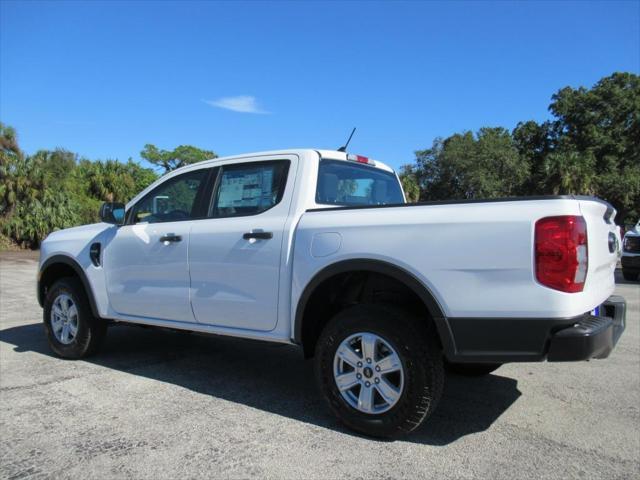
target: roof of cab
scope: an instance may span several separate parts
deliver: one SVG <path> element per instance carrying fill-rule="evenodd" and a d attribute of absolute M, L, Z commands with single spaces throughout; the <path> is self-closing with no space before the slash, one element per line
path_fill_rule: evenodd
<path fill-rule="evenodd" d="M 294 149 L 267 151 L 248 153 L 211 159 L 184 166 L 171 171 L 163 175 L 150 185 L 139 193 L 127 203 L 126 208 L 128 208 L 149 191 L 160 183 L 165 181 L 169 178 L 189 171 L 198 169 L 210 164 L 214 164 L 221 161 L 246 159 L 253 157 L 284 155 L 297 155 L 302 156 L 303 154 L 314 153 L 325 159 L 342 160 L 347 161 L 347 153 L 332 150 L 304 149 Z M 385 164 L 376 160 L 374 168 L 379 168 L 395 174 L 394 170 Z"/>
<path fill-rule="evenodd" d="M 325 159 L 342 160 L 347 161 L 347 153 L 338 151 L 306 148 L 298 148 L 300 149 L 279 150 L 255 152 L 229 156 L 221 157 L 200 162 L 197 164 L 209 163 L 214 163 L 222 161 L 237 159 L 242 159 L 250 157 L 267 156 L 291 154 L 298 154 L 315 152 L 320 155 L 321 158 Z M 375 163 L 375 167 L 391 172 L 395 171 L 384 163 L 374 159 Z M 196 164 L 191 164 L 180 169 L 191 166 Z"/>

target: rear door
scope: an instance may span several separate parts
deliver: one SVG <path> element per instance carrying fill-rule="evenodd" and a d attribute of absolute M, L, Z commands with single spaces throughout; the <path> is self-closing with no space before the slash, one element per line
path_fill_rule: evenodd
<path fill-rule="evenodd" d="M 191 303 L 196 320 L 204 324 L 263 331 L 270 331 L 276 326 L 278 315 L 278 299 L 283 237 L 292 197 L 297 161 L 297 157 L 287 155 L 222 165 L 219 171 L 209 211 L 209 219 L 195 223 L 191 231 L 189 250 L 191 281 Z"/>

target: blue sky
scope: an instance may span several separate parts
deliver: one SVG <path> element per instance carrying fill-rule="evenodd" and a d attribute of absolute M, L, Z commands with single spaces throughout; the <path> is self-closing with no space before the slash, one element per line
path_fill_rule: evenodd
<path fill-rule="evenodd" d="M 17 128 L 22 147 L 28 152 L 63 147 L 93 159 L 138 157 L 146 142 L 168 149 L 181 144 L 191 144 L 227 155 L 252 151 L 296 147 L 338 148 L 354 126 L 358 128 L 349 150 L 382 160 L 395 167 L 413 160 L 413 151 L 430 146 L 435 137 L 486 126 L 514 127 L 519 120 L 546 120 L 551 95 L 562 86 L 589 86 L 615 71 L 640 72 L 640 2 L 389 2 L 257 3 L 189 2 L 24 2 L 0 1 L 0 120 Z"/>

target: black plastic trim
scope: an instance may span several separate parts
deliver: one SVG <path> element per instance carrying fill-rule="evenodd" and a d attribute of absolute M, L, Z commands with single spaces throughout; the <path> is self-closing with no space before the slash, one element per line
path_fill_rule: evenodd
<path fill-rule="evenodd" d="M 306 212 L 334 211 L 335 210 L 352 210 L 362 209 L 385 208 L 410 207 L 439 205 L 458 204 L 490 203 L 524 201 L 551 200 L 556 200 L 560 199 L 569 200 L 586 200 L 598 202 L 612 208 L 609 203 L 596 197 L 576 195 L 548 195 L 546 196 L 537 196 L 509 197 L 485 199 L 471 199 L 449 200 L 432 201 L 413 203 L 387 204 L 383 205 L 366 205 L 348 206 L 326 207 L 307 209 Z"/>
<path fill-rule="evenodd" d="M 46 260 L 39 271 L 37 290 L 38 302 L 42 308 L 44 304 L 44 289 L 41 284 L 41 279 L 48 268 L 56 264 L 64 264 L 71 267 L 80 279 L 85 290 L 93 314 L 96 318 L 100 317 L 91 286 L 82 267 L 73 258 L 66 255 L 54 255 Z"/>
<path fill-rule="evenodd" d="M 261 231 L 257 232 L 248 232 L 243 234 L 243 239 L 247 240 L 254 239 L 261 239 L 265 240 L 273 238 L 273 233 L 271 232 L 266 232 Z"/>
<path fill-rule="evenodd" d="M 540 361 L 544 359 L 548 348 L 549 341 L 554 332 L 569 327 L 577 322 L 580 317 L 560 318 L 556 319 L 540 318 L 471 318 L 451 317 L 446 320 L 451 330 L 455 343 L 456 349 L 453 355 L 447 355 L 447 359 L 453 362 L 471 362 L 496 363 L 532 361 Z"/>
<path fill-rule="evenodd" d="M 604 358 L 611 350 L 611 346 L 613 342 L 613 331 L 612 326 L 613 322 L 611 318 L 589 315 L 585 315 L 580 321 L 573 325 L 556 333 L 551 340 L 547 359 L 550 361 L 568 361 L 587 360 L 591 358 Z"/>
<path fill-rule="evenodd" d="M 626 303 L 623 297 L 611 296 L 601 307 L 602 314 L 598 317 L 587 314 L 574 317 L 553 319 L 543 318 L 448 318 L 447 321 L 451 329 L 457 348 L 453 356 L 446 355 L 448 360 L 458 363 L 495 363 L 541 361 L 546 359 L 551 362 L 564 361 L 578 361 L 596 358 L 606 358 L 613 349 L 625 328 L 626 316 Z"/>
<path fill-rule="evenodd" d="M 89 255 L 91 260 L 94 266 L 99 267 L 101 264 L 101 243 L 99 242 L 95 242 L 90 245 Z"/>
<path fill-rule="evenodd" d="M 354 259 L 337 262 L 326 267 L 315 275 L 305 288 L 300 298 L 296 309 L 294 329 L 294 342 L 302 345 L 303 317 L 307 304 L 314 291 L 323 281 L 337 274 L 358 271 L 367 271 L 387 275 L 401 282 L 407 286 L 417 295 L 421 298 L 435 323 L 445 352 L 453 353 L 455 349 L 452 336 L 445 319 L 443 311 L 435 298 L 428 288 L 412 274 L 397 266 L 383 261 L 367 259 Z"/>

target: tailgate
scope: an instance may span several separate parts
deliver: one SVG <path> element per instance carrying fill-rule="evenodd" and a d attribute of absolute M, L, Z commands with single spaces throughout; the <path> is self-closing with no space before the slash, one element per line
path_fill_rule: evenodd
<path fill-rule="evenodd" d="M 609 204 L 603 201 L 594 199 L 581 199 L 579 203 L 581 212 L 587 224 L 588 250 L 588 272 L 584 291 L 597 296 L 610 295 L 615 285 L 615 278 L 614 274 L 620 251 L 620 241 L 619 230 L 614 221 L 616 210 Z"/>

